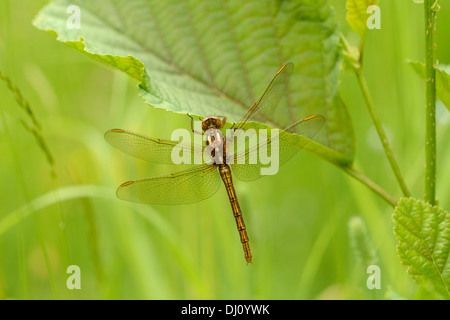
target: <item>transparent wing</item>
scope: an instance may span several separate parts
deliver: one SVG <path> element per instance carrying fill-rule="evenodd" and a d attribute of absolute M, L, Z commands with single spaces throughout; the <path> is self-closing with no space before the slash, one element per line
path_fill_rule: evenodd
<path fill-rule="evenodd" d="M 268 157 L 272 157 L 274 150 L 272 150 L 276 144 L 272 142 L 278 138 L 278 167 L 282 165 L 300 150 L 316 135 L 326 122 L 324 117 L 319 115 L 314 115 L 305 118 L 290 126 L 294 130 L 299 134 L 289 133 L 285 131 L 279 130 L 279 134 L 272 139 L 271 130 L 268 130 L 267 139 L 263 142 L 254 143 L 243 151 L 237 151 L 233 156 L 233 164 L 230 164 L 235 175 L 239 179 L 243 181 L 250 181 L 258 179 L 264 176 L 261 172 L 261 168 L 266 168 L 270 165 L 261 163 L 260 153 L 262 149 L 265 153 L 267 150 Z M 259 159 L 255 164 L 254 159 Z"/>
<path fill-rule="evenodd" d="M 173 150 L 178 155 L 182 153 L 189 152 L 191 163 L 203 163 L 203 146 L 189 144 L 177 141 L 173 141 L 155 138 L 150 137 L 143 135 L 120 129 L 113 129 L 106 132 L 104 136 L 106 141 L 115 147 L 131 156 L 151 162 L 166 164 L 174 164 L 172 157 Z M 177 149 L 174 150 L 175 146 Z"/>
<path fill-rule="evenodd" d="M 219 188 L 222 181 L 215 165 L 203 165 L 188 170 L 182 171 L 168 175 L 125 182 L 118 188 L 116 193 L 118 198 L 129 201 L 142 203 L 155 204 L 166 204 L 170 205 L 194 203 L 208 198 L 215 194 Z"/>
<path fill-rule="evenodd" d="M 272 116 L 279 102 L 287 90 L 287 87 L 294 68 L 293 63 L 287 63 L 278 71 L 266 88 L 259 100 L 255 102 L 242 119 L 234 125 L 234 129 L 239 129 L 246 130 L 252 121 L 254 122 L 265 123 L 274 127 L 282 128 L 275 124 L 271 123 Z"/>

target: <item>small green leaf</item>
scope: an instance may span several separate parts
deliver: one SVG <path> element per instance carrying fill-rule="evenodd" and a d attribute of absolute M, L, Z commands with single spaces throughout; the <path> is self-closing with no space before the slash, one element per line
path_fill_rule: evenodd
<path fill-rule="evenodd" d="M 393 215 L 394 224 L 394 232 L 397 239 L 397 251 L 403 265 L 416 282 L 421 285 L 438 294 L 443 298 L 450 299 L 450 261 L 449 257 L 450 247 L 450 214 L 442 209 L 431 205 L 423 201 L 410 198 L 402 198 L 399 203 Z"/>
<path fill-rule="evenodd" d="M 348 13 L 346 15 L 347 21 L 352 29 L 364 39 L 367 31 L 367 20 L 369 16 L 367 12 L 368 7 L 372 5 L 376 5 L 378 2 L 378 0 L 347 0 L 346 8 Z"/>
<path fill-rule="evenodd" d="M 441 65 L 435 68 L 436 72 L 436 93 L 438 97 L 447 108 L 450 112 L 450 75 L 448 71 L 450 67 Z M 425 69 L 425 65 L 423 63 L 416 61 L 408 61 L 414 70 L 422 79 L 426 79 Z"/>

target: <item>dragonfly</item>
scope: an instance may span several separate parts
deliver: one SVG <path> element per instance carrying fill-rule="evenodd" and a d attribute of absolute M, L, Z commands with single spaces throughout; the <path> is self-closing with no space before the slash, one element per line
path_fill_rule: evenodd
<path fill-rule="evenodd" d="M 180 148 L 191 153 L 192 157 L 205 154 L 205 148 L 210 150 L 213 160 L 205 161 L 195 167 L 166 175 L 135 180 L 125 182 L 118 187 L 116 194 L 119 199 L 140 203 L 174 205 L 194 203 L 209 198 L 215 194 L 223 183 L 226 189 L 233 213 L 243 249 L 246 263 L 253 263 L 248 234 L 234 186 L 233 175 L 243 181 L 253 181 L 264 176 L 261 170 L 265 165 L 260 162 L 250 164 L 249 159 L 260 151 L 261 147 L 270 148 L 276 139 L 278 143 L 279 166 L 282 165 L 301 149 L 316 135 L 326 122 L 323 116 L 316 114 L 294 121 L 288 126 L 279 130 L 277 135 L 255 145 L 246 146 L 237 151 L 226 146 L 241 134 L 258 126 L 254 124 L 269 123 L 279 103 L 287 91 L 288 86 L 294 67 L 292 63 L 287 63 L 279 69 L 265 89 L 262 95 L 248 110 L 239 122 L 233 124 L 232 128 L 234 133 L 229 137 L 225 137 L 222 132 L 226 124 L 226 116 L 207 116 L 201 120 L 202 132 L 194 130 L 192 116 L 191 120 L 191 131 L 195 134 L 202 134 L 207 146 L 163 139 L 155 138 L 121 129 L 111 129 L 105 133 L 105 139 L 113 146 L 131 156 L 155 163 L 173 164 L 172 155 L 174 148 Z M 218 149 L 221 153 L 215 154 Z"/>

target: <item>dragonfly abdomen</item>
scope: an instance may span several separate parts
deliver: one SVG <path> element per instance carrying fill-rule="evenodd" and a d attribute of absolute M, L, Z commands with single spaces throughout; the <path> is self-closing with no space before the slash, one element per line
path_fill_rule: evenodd
<path fill-rule="evenodd" d="M 246 227 L 243 219 L 242 214 L 237 198 L 232 179 L 231 171 L 230 167 L 226 164 L 219 164 L 219 172 L 224 183 L 227 191 L 232 208 L 236 223 L 240 236 L 241 242 L 243 246 L 246 261 L 252 263 L 252 258 L 250 246 L 248 237 L 246 231 Z"/>

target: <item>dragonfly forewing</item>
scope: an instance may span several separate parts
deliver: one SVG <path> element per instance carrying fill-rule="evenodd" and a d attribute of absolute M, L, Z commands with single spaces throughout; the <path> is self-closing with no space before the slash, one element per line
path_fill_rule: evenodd
<path fill-rule="evenodd" d="M 129 155 L 137 158 L 156 163 L 167 164 L 174 164 L 173 152 L 177 155 L 185 152 L 189 153 L 191 163 L 195 163 L 200 164 L 198 159 L 203 162 L 203 153 L 204 147 L 200 145 L 196 145 L 182 142 L 149 137 L 144 135 L 121 129 L 113 129 L 105 132 L 105 140 L 115 147 Z"/>
<path fill-rule="evenodd" d="M 241 129 L 245 130 L 251 126 L 250 122 L 255 121 L 261 123 L 265 123 L 273 127 L 281 129 L 292 123 L 284 124 L 272 123 L 274 113 L 280 101 L 287 91 L 288 86 L 294 67 L 293 63 L 286 63 L 276 74 L 268 85 L 259 99 L 249 109 L 242 119 L 233 127 L 236 129 Z"/>

